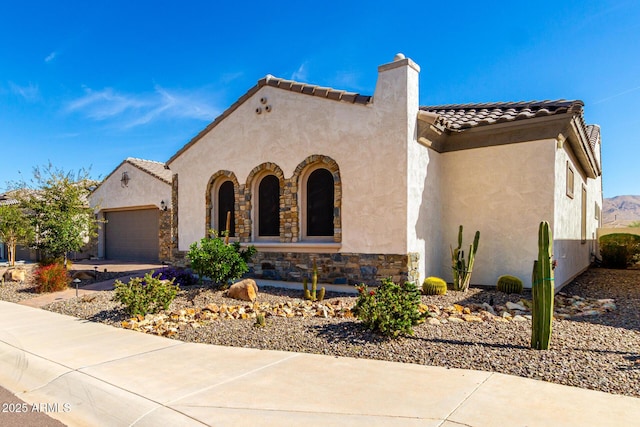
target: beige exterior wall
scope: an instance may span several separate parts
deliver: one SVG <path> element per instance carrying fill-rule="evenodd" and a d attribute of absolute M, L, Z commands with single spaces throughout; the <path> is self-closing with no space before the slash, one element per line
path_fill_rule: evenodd
<path fill-rule="evenodd" d="M 170 209 L 171 199 L 171 185 L 162 181 L 146 172 L 124 161 L 91 195 L 90 198 L 90 204 L 94 209 L 105 210 L 119 210 L 125 208 L 150 207 L 154 206 L 159 208 L 163 199 Z M 130 180 L 125 188 L 120 181 L 122 173 L 126 171 Z"/>
<path fill-rule="evenodd" d="M 104 211 L 127 210 L 156 207 L 160 209 L 161 201 L 165 201 L 167 208 L 171 210 L 171 185 L 128 163 L 124 162 L 108 177 L 101 184 L 89 197 L 89 203 L 96 213 L 99 220 L 104 220 Z M 104 257 L 104 229 L 99 226 L 98 235 L 98 257 Z M 128 173 L 129 181 L 127 186 L 123 186 L 120 180 L 124 171 Z"/>
<path fill-rule="evenodd" d="M 511 274 L 520 278 L 529 287 L 533 260 L 537 258 L 537 234 L 540 221 L 553 219 L 555 140 L 543 140 L 442 153 L 441 166 L 442 240 L 439 247 L 443 257 L 437 273 L 448 281 L 452 281 L 450 250 L 450 245 L 457 245 L 458 225 L 464 225 L 463 242 L 466 256 L 476 230 L 480 231 L 479 247 L 470 283 L 494 285 L 500 275 Z"/>
<path fill-rule="evenodd" d="M 171 162 L 170 167 L 179 176 L 178 211 L 179 250 L 187 250 L 190 244 L 204 237 L 206 226 L 205 194 L 211 176 L 221 170 L 233 171 L 240 184 L 244 184 L 253 168 L 265 162 L 273 162 L 282 170 L 285 178 L 290 178 L 298 165 L 311 155 L 318 154 L 332 158 L 339 166 L 342 188 L 342 240 L 338 251 L 354 253 L 407 253 L 407 145 L 413 134 L 417 104 L 418 71 L 412 62 L 405 60 L 381 66 L 373 101 L 370 105 L 349 104 L 264 86 L 200 139 Z M 306 245 L 300 243 L 271 244 L 270 251 L 297 251 Z M 261 98 L 265 98 L 272 111 L 255 114 Z M 411 127 L 407 125 L 408 108 L 413 108 Z"/>
<path fill-rule="evenodd" d="M 441 155 L 435 151 L 414 142 L 409 144 L 407 161 L 408 167 L 408 216 L 407 236 L 409 252 L 419 253 L 419 272 L 421 280 L 432 275 L 441 276 L 442 266 L 446 257 L 441 245 L 443 231 L 442 226 L 442 200 Z"/>
<path fill-rule="evenodd" d="M 596 235 L 600 222 L 595 215 L 595 204 L 602 208 L 602 191 L 601 176 L 595 179 L 587 178 L 584 172 L 578 163 L 568 143 L 556 144 L 555 170 L 555 178 L 556 182 L 554 223 L 552 225 L 554 244 L 554 259 L 558 261 L 555 271 L 555 278 L 556 290 L 567 284 L 575 277 L 588 268 L 590 264 L 592 255 L 597 252 Z M 586 188 L 586 239 L 582 238 L 582 187 Z M 573 197 L 567 196 L 567 165 L 568 163 L 574 172 L 574 180 Z"/>

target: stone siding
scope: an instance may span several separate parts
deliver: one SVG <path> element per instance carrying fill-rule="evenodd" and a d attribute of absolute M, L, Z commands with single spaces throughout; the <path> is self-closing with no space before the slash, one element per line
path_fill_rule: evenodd
<path fill-rule="evenodd" d="M 311 278 L 314 258 L 318 268 L 318 283 L 333 284 L 357 285 L 362 283 L 375 286 L 379 285 L 382 279 L 391 277 L 394 282 L 412 281 L 418 283 L 420 279 L 418 269 L 419 253 L 410 253 L 406 255 L 396 254 L 315 253 L 277 252 L 266 252 L 258 251 L 249 264 L 249 270 L 248 277 L 280 281 L 291 281 L 300 282 L 305 278 Z M 186 267 L 188 263 L 185 251 L 174 251 L 173 265 Z"/>
<path fill-rule="evenodd" d="M 165 210 L 159 210 L 159 260 L 162 261 L 170 261 L 172 258 L 172 232 L 173 234 L 172 226 L 173 218 L 172 209 Z"/>
<path fill-rule="evenodd" d="M 314 259 L 318 269 L 318 279 L 319 283 L 356 285 L 362 283 L 373 285 L 379 284 L 382 279 L 389 277 L 395 282 L 418 281 L 418 253 L 411 253 L 406 255 L 398 254 L 367 254 L 345 253 L 306 253 L 284 252 L 263 252 L 259 251 L 253 258 L 250 264 L 250 276 L 257 278 L 288 281 L 302 281 L 304 277 L 311 278 Z"/>

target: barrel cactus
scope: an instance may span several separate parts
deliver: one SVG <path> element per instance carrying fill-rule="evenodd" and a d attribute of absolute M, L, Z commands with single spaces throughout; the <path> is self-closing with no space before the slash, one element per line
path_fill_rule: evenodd
<path fill-rule="evenodd" d="M 523 284 L 522 280 L 517 277 L 509 275 L 504 275 L 499 277 L 497 284 L 497 290 L 509 294 L 514 293 L 521 294 L 523 289 Z"/>
<path fill-rule="evenodd" d="M 422 287 L 423 294 L 428 295 L 446 295 L 447 291 L 447 286 L 446 282 L 442 279 L 437 277 L 429 277 L 424 280 Z"/>

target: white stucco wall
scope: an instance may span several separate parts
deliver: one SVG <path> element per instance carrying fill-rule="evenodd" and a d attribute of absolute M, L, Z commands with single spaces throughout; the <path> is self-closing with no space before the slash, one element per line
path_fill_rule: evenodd
<path fill-rule="evenodd" d="M 557 266 L 555 270 L 555 280 L 556 288 L 562 287 L 587 268 L 591 260 L 591 254 L 596 252 L 596 234 L 599 222 L 595 217 L 595 203 L 602 208 L 602 194 L 601 177 L 594 179 L 587 178 L 584 172 L 578 163 L 568 143 L 565 142 L 562 147 L 556 149 L 555 164 L 556 168 L 555 177 L 556 181 L 555 198 L 556 209 L 554 216 L 553 232 L 554 244 L 554 257 L 557 262 Z M 587 191 L 586 213 L 587 227 L 586 240 L 582 241 L 582 191 L 583 185 Z M 567 196 L 567 161 L 574 171 L 574 193 L 573 198 Z"/>
<path fill-rule="evenodd" d="M 368 105 L 350 104 L 292 92 L 267 86 L 262 88 L 198 141 L 171 162 L 170 167 L 178 175 L 179 189 L 179 250 L 187 250 L 191 243 L 202 238 L 205 231 L 205 194 L 210 177 L 219 170 L 231 170 L 243 185 L 251 170 L 264 162 L 273 162 L 281 168 L 286 178 L 291 177 L 296 167 L 308 157 L 315 154 L 326 155 L 336 161 L 340 170 L 342 185 L 342 237 L 341 252 L 369 253 L 406 253 L 407 249 L 407 134 L 407 86 L 412 85 L 417 100 L 418 71 L 408 64 L 383 70 L 379 74 L 373 103 Z M 273 110 L 258 115 L 255 111 L 264 96 Z M 295 244 L 289 244 L 290 250 L 295 251 Z"/>
<path fill-rule="evenodd" d="M 476 230 L 480 231 L 479 247 L 470 283 L 489 285 L 494 285 L 500 275 L 511 274 L 521 278 L 526 286 L 530 286 L 533 260 L 537 258 L 537 237 L 539 223 L 544 220 L 553 221 L 555 146 L 555 140 L 543 140 L 442 153 L 441 164 L 442 241 L 439 247 L 443 259 L 437 274 L 449 281 L 452 281 L 450 245 L 457 246 L 458 225 L 464 225 L 463 246 L 466 256 Z"/>
<path fill-rule="evenodd" d="M 408 166 L 408 191 L 407 230 L 408 252 L 416 252 L 420 254 L 419 263 L 420 280 L 432 275 L 439 276 L 444 255 L 441 250 L 442 232 L 441 209 L 442 205 L 441 156 L 442 155 L 413 141 L 409 145 L 407 161 Z"/>
<path fill-rule="evenodd" d="M 165 201 L 167 208 L 171 208 L 171 185 L 157 178 L 127 162 L 123 162 L 111 175 L 107 177 L 89 197 L 90 206 L 94 209 L 99 220 L 104 220 L 104 211 L 128 210 L 155 207 L 160 209 L 161 201 Z M 98 257 L 104 257 L 104 227 L 98 227 Z M 122 175 L 126 171 L 130 179 L 126 187 L 120 183 Z"/>
<path fill-rule="evenodd" d="M 100 185 L 89 197 L 90 205 L 97 210 L 119 210 L 154 206 L 159 208 L 163 199 L 169 208 L 171 203 L 171 185 L 128 163 L 124 162 L 104 181 Z M 120 180 L 123 172 L 127 171 L 130 181 L 126 187 L 122 186 Z"/>

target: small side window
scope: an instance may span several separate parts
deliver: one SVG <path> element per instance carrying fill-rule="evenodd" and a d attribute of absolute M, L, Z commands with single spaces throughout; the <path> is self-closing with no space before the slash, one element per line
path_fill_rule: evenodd
<path fill-rule="evenodd" d="M 567 160 L 566 169 L 566 195 L 571 198 L 573 199 L 574 197 L 574 171 L 569 162 Z"/>

